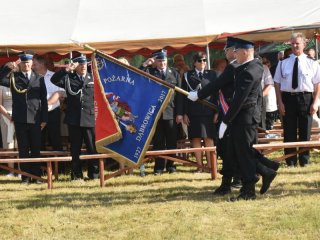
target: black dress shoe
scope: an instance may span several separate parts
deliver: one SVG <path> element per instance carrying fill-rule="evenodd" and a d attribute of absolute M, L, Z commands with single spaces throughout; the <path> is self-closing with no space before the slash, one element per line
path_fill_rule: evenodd
<path fill-rule="evenodd" d="M 234 202 L 242 200 L 254 200 L 256 199 L 256 195 L 253 193 L 244 192 L 240 192 L 240 194 L 236 197 L 231 197 L 230 200 L 232 202 Z"/>
<path fill-rule="evenodd" d="M 264 194 L 269 188 L 271 184 L 271 183 L 274 179 L 276 177 L 277 173 L 278 172 L 274 171 L 262 177 L 262 185 L 260 190 L 260 194 Z"/>
<path fill-rule="evenodd" d="M 230 201 L 233 202 L 243 200 L 254 200 L 256 199 L 255 188 L 255 183 L 253 182 L 249 182 L 251 183 L 243 183 L 243 185 L 241 189 L 240 190 L 240 194 L 236 197 L 234 197 L 230 198 Z"/>
<path fill-rule="evenodd" d="M 227 194 L 231 193 L 231 187 L 221 186 L 217 188 L 213 193 L 214 195 L 223 196 Z"/>

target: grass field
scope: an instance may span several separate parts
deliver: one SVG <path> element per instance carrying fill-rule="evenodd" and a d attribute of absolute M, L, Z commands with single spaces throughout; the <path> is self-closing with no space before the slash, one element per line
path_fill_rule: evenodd
<path fill-rule="evenodd" d="M 0 228 L 0 239 L 178 239 L 316 239 L 320 239 L 320 153 L 313 153 L 313 163 L 304 168 L 286 168 L 283 164 L 267 195 L 258 196 L 256 201 L 227 202 L 230 197 L 238 194 L 238 190 L 225 197 L 216 197 L 211 193 L 220 183 L 220 178 L 212 182 L 208 173 L 197 174 L 193 173 L 194 169 L 178 165 L 178 172 L 174 174 L 164 174 L 160 176 L 152 176 L 152 163 L 147 165 L 148 176 L 141 178 L 136 171 L 134 175 L 120 177 L 109 180 L 105 188 L 99 188 L 99 180 L 84 182 L 69 182 L 69 176 L 61 176 L 61 180 L 54 183 L 54 190 L 47 190 L 46 184 L 25 186 L 20 184 L 19 179 L 0 176 L 1 221 Z M 257 194 L 261 185 L 260 181 L 256 186 Z"/>

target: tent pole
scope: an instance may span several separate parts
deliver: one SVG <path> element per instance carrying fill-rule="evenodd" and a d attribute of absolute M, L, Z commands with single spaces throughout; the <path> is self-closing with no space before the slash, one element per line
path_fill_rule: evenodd
<path fill-rule="evenodd" d="M 318 60 L 318 52 L 319 48 L 318 43 L 317 35 L 316 33 L 315 40 L 315 44 L 316 50 L 315 48 L 316 52 L 316 60 Z"/>
<path fill-rule="evenodd" d="M 210 64 L 211 66 L 210 62 L 211 64 L 210 57 L 209 44 L 207 44 L 206 47 L 207 62 L 207 68 L 209 71 L 211 67 Z"/>

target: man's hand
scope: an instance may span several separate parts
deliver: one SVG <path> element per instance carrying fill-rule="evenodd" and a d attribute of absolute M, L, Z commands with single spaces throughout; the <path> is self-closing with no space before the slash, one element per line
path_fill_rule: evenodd
<path fill-rule="evenodd" d="M 46 126 L 46 122 L 41 122 L 40 127 L 41 125 L 41 130 Z"/>
<path fill-rule="evenodd" d="M 197 91 L 190 91 L 187 97 L 189 99 L 192 101 L 197 101 L 198 100 L 198 96 Z"/>
<path fill-rule="evenodd" d="M 70 63 L 66 68 L 66 71 L 69 72 L 75 70 L 76 68 L 79 64 L 78 62 L 74 62 Z"/>
<path fill-rule="evenodd" d="M 155 61 L 155 59 L 153 58 L 149 58 L 141 65 L 144 67 L 146 67 L 152 65 Z"/>
<path fill-rule="evenodd" d="M 183 123 L 183 116 L 181 115 L 177 115 L 176 118 L 176 122 L 177 124 L 182 123 Z"/>
<path fill-rule="evenodd" d="M 219 139 L 222 139 L 227 128 L 227 125 L 223 122 L 221 122 L 219 129 Z"/>
<path fill-rule="evenodd" d="M 19 58 L 17 61 L 13 62 L 9 62 L 5 65 L 8 67 L 12 70 L 16 70 L 14 71 L 18 70 L 18 63 L 19 65 L 21 61 Z"/>

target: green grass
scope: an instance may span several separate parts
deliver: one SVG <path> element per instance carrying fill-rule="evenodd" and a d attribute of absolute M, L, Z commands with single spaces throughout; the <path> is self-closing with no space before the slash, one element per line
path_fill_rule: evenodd
<path fill-rule="evenodd" d="M 307 167 L 288 169 L 283 165 L 267 194 L 262 196 L 258 194 L 257 200 L 253 201 L 227 202 L 230 197 L 238 194 L 237 190 L 225 197 L 214 197 L 211 192 L 220 184 L 220 178 L 211 182 L 209 174 L 194 174 L 189 167 L 178 166 L 178 170 L 176 174 L 157 176 L 152 175 L 152 164 L 147 164 L 147 170 L 150 174 L 143 178 L 139 177 L 137 172 L 131 176 L 123 176 L 109 180 L 105 188 L 99 188 L 99 180 L 80 183 L 69 182 L 69 176 L 62 176 L 60 181 L 54 183 L 54 190 L 46 190 L 46 184 L 22 186 L 17 178 L 8 179 L 4 176 L 0 176 L 0 208 L 1 212 L 0 239 L 282 239 L 320 239 L 320 162 L 319 153 L 313 153 L 313 163 Z M 261 186 L 260 181 L 256 186 L 257 194 Z"/>

